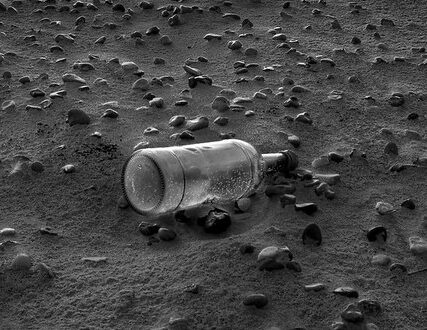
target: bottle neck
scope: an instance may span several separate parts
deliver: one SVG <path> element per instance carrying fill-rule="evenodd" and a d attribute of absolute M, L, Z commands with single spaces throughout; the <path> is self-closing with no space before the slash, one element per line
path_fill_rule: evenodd
<path fill-rule="evenodd" d="M 278 165 L 278 163 L 284 159 L 286 157 L 282 154 L 284 153 L 269 153 L 267 154 L 262 154 L 262 158 L 263 158 L 265 162 L 265 166 L 266 170 L 273 170 L 277 169 Z"/>

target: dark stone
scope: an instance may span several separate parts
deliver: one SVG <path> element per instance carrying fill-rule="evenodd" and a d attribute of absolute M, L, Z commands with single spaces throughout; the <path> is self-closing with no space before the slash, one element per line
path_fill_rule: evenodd
<path fill-rule="evenodd" d="M 253 245 L 249 244 L 244 244 L 240 246 L 239 250 L 241 253 L 242 254 L 250 254 L 254 252 L 255 248 Z"/>
<path fill-rule="evenodd" d="M 360 311 L 354 310 L 347 310 L 341 313 L 341 317 L 343 321 L 355 324 L 359 324 L 364 322 L 364 316 Z"/>
<path fill-rule="evenodd" d="M 55 232 L 51 229 L 53 228 L 47 227 L 42 227 L 44 228 L 40 228 L 40 230 L 39 230 L 41 234 L 46 235 L 56 236 L 59 234 Z"/>
<path fill-rule="evenodd" d="M 419 115 L 416 113 L 410 113 L 407 117 L 408 120 L 415 120 L 419 118 Z"/>
<path fill-rule="evenodd" d="M 242 25 L 243 28 L 251 28 L 253 27 L 253 23 L 248 19 L 247 18 L 243 20 L 241 25 Z"/>
<path fill-rule="evenodd" d="M 153 100 L 156 96 L 153 93 L 149 92 L 145 94 L 144 94 L 142 98 L 147 100 L 149 101 Z"/>
<path fill-rule="evenodd" d="M 389 268 L 390 271 L 392 272 L 396 272 L 398 270 L 403 273 L 407 273 L 407 267 L 405 265 L 398 263 L 393 263 Z"/>
<path fill-rule="evenodd" d="M 197 86 L 197 82 L 194 77 L 189 77 L 188 80 L 188 84 L 190 88 L 195 88 Z"/>
<path fill-rule="evenodd" d="M 141 233 L 146 236 L 150 236 L 155 234 L 158 233 L 158 232 L 161 227 L 160 225 L 154 223 L 154 224 L 142 221 L 139 225 L 138 228 Z"/>
<path fill-rule="evenodd" d="M 146 30 L 146 34 L 147 36 L 159 34 L 160 28 L 156 26 L 153 26 Z"/>
<path fill-rule="evenodd" d="M 302 269 L 299 263 L 294 260 L 293 260 L 286 262 L 286 268 L 292 270 L 296 272 L 301 272 L 302 270 Z"/>
<path fill-rule="evenodd" d="M 154 4 L 148 1 L 142 1 L 139 5 L 139 7 L 146 10 L 148 9 L 152 9 L 154 8 Z"/>
<path fill-rule="evenodd" d="M 330 152 L 329 154 L 328 152 L 328 157 L 330 161 L 335 161 L 333 162 L 339 163 L 343 161 L 344 160 L 344 156 L 342 156 L 342 155 L 335 152 Z"/>
<path fill-rule="evenodd" d="M 398 107 L 404 104 L 404 99 L 403 95 L 395 93 L 395 94 L 392 95 L 389 100 L 389 104 L 394 107 Z"/>
<path fill-rule="evenodd" d="M 121 4 L 120 3 L 115 5 L 112 8 L 113 11 L 125 12 L 125 7 Z"/>
<path fill-rule="evenodd" d="M 265 194 L 269 197 L 277 195 L 290 194 L 294 193 L 296 190 L 296 186 L 290 183 L 286 184 L 274 185 L 268 185 L 265 190 Z"/>
<path fill-rule="evenodd" d="M 356 37 L 353 37 L 351 41 L 351 43 L 357 45 L 355 44 L 360 44 L 361 42 L 360 38 Z"/>
<path fill-rule="evenodd" d="M 391 154 L 398 155 L 398 147 L 396 143 L 392 142 L 388 142 L 385 147 L 384 149 L 384 153 L 387 154 Z"/>
<path fill-rule="evenodd" d="M 175 221 L 182 223 L 189 223 L 191 222 L 191 218 L 185 215 L 185 210 L 180 210 L 175 213 Z"/>
<path fill-rule="evenodd" d="M 209 233 L 218 234 L 224 232 L 231 224 L 231 218 L 228 212 L 217 208 L 213 210 L 209 211 L 208 216 L 199 219 L 198 223 L 203 225 L 205 232 Z"/>
<path fill-rule="evenodd" d="M 312 223 L 305 228 L 302 235 L 303 244 L 313 244 L 318 246 L 321 245 L 322 241 L 322 236 L 320 228 L 317 224 Z"/>
<path fill-rule="evenodd" d="M 369 316 L 376 316 L 381 313 L 382 309 L 380 304 L 378 301 L 366 299 L 364 299 L 359 301 L 357 305 L 359 309 L 364 315 Z"/>
<path fill-rule="evenodd" d="M 296 211 L 301 211 L 309 215 L 310 215 L 317 211 L 318 208 L 316 204 L 314 203 L 302 203 L 298 204 L 294 204 L 296 205 L 294 207 Z"/>
<path fill-rule="evenodd" d="M 370 229 L 367 233 L 367 235 L 368 241 L 372 242 L 376 241 L 381 242 L 386 242 L 387 238 L 387 232 L 385 227 L 381 226 L 377 226 Z"/>
<path fill-rule="evenodd" d="M 185 140 L 194 140 L 195 138 L 195 137 L 190 131 L 186 130 L 184 131 L 179 134 L 179 138 Z"/>
<path fill-rule="evenodd" d="M 90 123 L 90 118 L 83 110 L 77 109 L 70 109 L 68 113 L 68 119 L 67 121 L 70 126 L 76 125 L 77 124 L 81 124 L 86 125 Z"/>
<path fill-rule="evenodd" d="M 412 199 L 408 199 L 404 201 L 401 204 L 401 206 L 412 210 L 415 209 L 416 206 L 413 200 Z"/>
<path fill-rule="evenodd" d="M 358 298 L 359 295 L 358 291 L 350 287 L 337 287 L 333 292 L 333 293 L 351 298 Z"/>
<path fill-rule="evenodd" d="M 280 203 L 282 207 L 285 207 L 287 205 L 292 205 L 296 203 L 296 196 L 291 194 L 282 194 L 284 195 L 280 196 Z"/>
<path fill-rule="evenodd" d="M 257 308 L 261 308 L 267 305 L 268 303 L 268 298 L 263 294 L 250 294 L 244 298 L 243 303 L 244 305 L 249 306 L 253 305 L 254 306 Z"/>

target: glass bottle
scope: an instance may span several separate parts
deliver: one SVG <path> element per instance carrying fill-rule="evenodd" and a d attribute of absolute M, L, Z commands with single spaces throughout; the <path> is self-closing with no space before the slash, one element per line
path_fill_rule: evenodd
<path fill-rule="evenodd" d="M 287 150 L 278 153 L 266 154 L 261 154 L 249 143 L 235 139 L 229 139 L 220 141 L 181 146 L 176 146 L 161 148 L 148 148 L 135 151 L 127 160 L 122 170 L 122 184 L 124 195 L 134 210 L 143 215 L 156 215 L 194 207 L 208 202 L 223 203 L 233 201 L 248 195 L 256 189 L 262 181 L 268 168 L 284 172 L 287 172 L 296 168 L 298 164 L 298 157 L 294 152 Z"/>

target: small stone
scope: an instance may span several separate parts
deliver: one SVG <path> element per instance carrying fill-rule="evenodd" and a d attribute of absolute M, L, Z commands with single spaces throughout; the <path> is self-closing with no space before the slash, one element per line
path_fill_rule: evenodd
<path fill-rule="evenodd" d="M 361 299 L 357 304 L 358 309 L 363 313 L 363 315 L 371 317 L 375 317 L 379 315 L 382 311 L 382 308 L 379 302 L 375 300 L 365 299 Z"/>
<path fill-rule="evenodd" d="M 37 173 L 40 173 L 44 171 L 44 166 L 41 162 L 35 161 L 36 162 L 32 162 L 30 165 L 31 170 Z"/>
<path fill-rule="evenodd" d="M 335 199 L 336 195 L 335 192 L 330 189 L 326 189 L 326 191 L 324 193 L 325 197 L 329 200 L 331 200 Z"/>
<path fill-rule="evenodd" d="M 178 135 L 178 136 L 180 139 L 187 140 L 194 140 L 195 138 L 195 136 L 189 131 L 187 130 L 185 130 Z"/>
<path fill-rule="evenodd" d="M 353 288 L 349 287 L 337 287 L 333 292 L 333 293 L 351 298 L 358 298 L 359 294 L 358 291 Z"/>
<path fill-rule="evenodd" d="M 155 223 L 151 223 L 145 222 L 144 221 L 140 223 L 138 227 L 139 231 L 145 236 L 150 236 L 158 233 L 160 228 L 161 228 L 160 225 L 159 225 Z"/>
<path fill-rule="evenodd" d="M 393 142 L 388 142 L 384 149 L 384 153 L 387 154 L 399 155 L 398 154 L 398 146 Z"/>
<path fill-rule="evenodd" d="M 159 97 L 157 97 L 153 98 L 150 102 L 149 100 L 149 105 L 150 107 L 163 108 L 164 106 L 164 102 L 163 98 Z"/>
<path fill-rule="evenodd" d="M 396 210 L 393 206 L 392 204 L 385 202 L 379 201 L 381 202 L 377 202 L 375 208 L 377 212 L 381 215 L 391 214 L 392 213 L 396 212 Z"/>
<path fill-rule="evenodd" d="M 405 100 L 403 95 L 399 93 L 395 93 L 390 97 L 389 102 L 389 104 L 394 107 L 398 107 L 403 105 L 405 102 Z"/>
<path fill-rule="evenodd" d="M 159 130 L 157 128 L 153 127 L 148 127 L 144 130 L 143 134 L 146 135 L 152 135 L 159 134 Z"/>
<path fill-rule="evenodd" d="M 129 207 L 130 205 L 127 199 L 124 195 L 123 195 L 119 197 L 117 202 L 117 206 L 121 209 L 125 209 Z"/>
<path fill-rule="evenodd" d="M 106 257 L 84 257 L 80 259 L 84 262 L 86 262 L 95 263 L 95 264 L 99 263 L 106 262 L 108 258 Z"/>
<path fill-rule="evenodd" d="M 4 228 L 0 230 L 0 236 L 14 236 L 16 233 L 15 229 L 11 228 Z"/>
<path fill-rule="evenodd" d="M 11 266 L 12 269 L 16 271 L 27 271 L 31 268 L 33 264 L 32 260 L 28 255 L 24 253 L 19 253 L 13 260 Z"/>
<path fill-rule="evenodd" d="M 316 292 L 321 291 L 325 289 L 326 289 L 326 285 L 322 283 L 313 283 L 315 284 L 305 285 L 304 287 L 305 291 L 309 292 L 312 291 Z"/>
<path fill-rule="evenodd" d="M 161 227 L 158 231 L 159 238 L 164 241 L 170 241 L 175 239 L 176 237 L 176 233 L 172 230 L 167 228 Z"/>
<path fill-rule="evenodd" d="M 334 162 L 339 163 L 343 161 L 345 157 L 340 154 L 335 152 L 331 152 L 327 154 L 329 155 L 328 156 L 329 160 Z"/>
<path fill-rule="evenodd" d="M 390 272 L 402 274 L 406 274 L 407 272 L 407 267 L 405 265 L 398 263 L 393 263 L 389 268 Z"/>
<path fill-rule="evenodd" d="M 284 106 L 290 108 L 288 107 L 298 108 L 300 105 L 298 98 L 294 96 L 289 97 L 284 103 Z"/>
<path fill-rule="evenodd" d="M 145 33 L 147 36 L 159 34 L 160 30 L 160 28 L 156 26 L 155 26 L 148 28 Z"/>
<path fill-rule="evenodd" d="M 247 117 L 251 117 L 255 115 L 255 112 L 252 110 L 249 110 L 245 111 L 244 115 Z"/>
<path fill-rule="evenodd" d="M 305 113 L 301 113 L 296 116 L 295 119 L 296 122 L 300 122 L 302 123 L 311 125 L 313 122 L 313 121 L 310 117 L 308 113 L 304 112 Z"/>
<path fill-rule="evenodd" d="M 376 241 L 382 243 L 386 242 L 387 238 L 387 232 L 385 227 L 381 226 L 377 226 L 372 228 L 367 232 L 367 237 L 368 241 L 372 242 Z"/>
<path fill-rule="evenodd" d="M 285 207 L 287 205 L 292 205 L 296 203 L 296 196 L 291 194 L 284 194 L 280 196 L 280 203 L 282 207 Z"/>
<path fill-rule="evenodd" d="M 195 294 L 199 293 L 199 285 L 197 284 L 192 284 L 190 285 L 189 285 L 184 288 L 184 292 L 192 293 Z"/>
<path fill-rule="evenodd" d="M 83 110 L 77 109 L 72 109 L 68 111 L 68 124 L 71 126 L 79 124 L 82 125 L 86 125 L 90 123 L 90 118 Z"/>
<path fill-rule="evenodd" d="M 113 119 L 118 118 L 119 115 L 118 112 L 112 109 L 108 109 L 103 113 L 102 117 L 105 118 L 109 118 Z"/>
<path fill-rule="evenodd" d="M 276 195 L 291 194 L 295 192 L 296 188 L 297 187 L 293 184 L 289 183 L 285 184 L 275 185 L 267 185 L 265 189 L 265 194 L 269 197 L 275 196 Z"/>
<path fill-rule="evenodd" d="M 258 53 L 257 49 L 253 48 L 248 48 L 244 51 L 244 55 L 249 56 L 256 56 Z"/>
<path fill-rule="evenodd" d="M 239 250 L 241 254 L 250 254 L 254 252 L 255 248 L 252 244 L 244 244 L 240 246 Z"/>
<path fill-rule="evenodd" d="M 296 272 L 302 272 L 302 269 L 300 264 L 294 260 L 292 260 L 287 262 L 286 263 L 286 268 L 292 270 Z"/>
<path fill-rule="evenodd" d="M 200 130 L 209 126 L 209 120 L 207 117 L 203 116 L 200 116 L 190 120 L 187 120 L 187 128 L 189 131 L 193 131 Z"/>
<path fill-rule="evenodd" d="M 342 29 L 340 24 L 336 18 L 332 23 L 331 21 L 331 27 L 334 29 Z"/>
<path fill-rule="evenodd" d="M 172 43 L 172 41 L 168 35 L 163 35 L 159 40 L 159 41 L 161 44 L 166 46 L 167 45 L 171 45 Z"/>
<path fill-rule="evenodd" d="M 301 211 L 309 215 L 310 215 L 316 212 L 318 208 L 316 204 L 314 203 L 301 203 L 299 204 L 295 204 L 294 207 L 296 211 Z"/>
<path fill-rule="evenodd" d="M 183 115 L 178 115 L 171 117 L 171 118 L 168 123 L 169 123 L 170 126 L 176 127 L 181 125 L 185 123 L 186 117 Z"/>
<path fill-rule="evenodd" d="M 154 7 L 154 4 L 152 2 L 148 1 L 142 1 L 139 5 L 139 7 L 146 10 L 151 9 L 155 8 Z"/>
<path fill-rule="evenodd" d="M 190 328 L 188 326 L 188 321 L 184 318 L 179 318 L 171 317 L 169 320 L 167 330 L 190 330 Z"/>
<path fill-rule="evenodd" d="M 342 319 L 345 323 L 356 324 L 358 325 L 363 323 L 364 321 L 364 316 L 360 311 L 356 310 L 349 310 L 348 308 L 340 314 Z"/>
<path fill-rule="evenodd" d="M 297 85 L 296 85 L 291 88 L 291 92 L 296 93 L 305 93 L 310 91 L 310 90 L 303 86 Z"/>
<path fill-rule="evenodd" d="M 360 38 L 359 38 L 355 36 L 355 37 L 352 38 L 351 43 L 357 45 L 357 44 L 361 44 L 361 42 Z"/>
<path fill-rule="evenodd" d="M 74 170 L 76 170 L 74 165 L 73 164 L 69 164 L 64 166 L 60 169 L 65 173 L 72 173 L 76 171 Z"/>
<path fill-rule="evenodd" d="M 220 112 L 224 112 L 230 109 L 230 103 L 228 99 L 223 96 L 217 96 L 212 103 L 211 108 Z"/>
<path fill-rule="evenodd" d="M 248 19 L 247 18 L 243 20 L 241 24 L 242 28 L 249 29 L 253 27 L 253 23 Z"/>
<path fill-rule="evenodd" d="M 226 211 L 216 208 L 213 210 L 209 211 L 208 216 L 204 217 L 198 219 L 198 223 L 204 227 L 205 232 L 214 234 L 218 234 L 224 232 L 231 224 L 231 219 L 230 215 Z"/>
<path fill-rule="evenodd" d="M 208 41 L 215 40 L 221 40 L 222 38 L 222 36 L 218 34 L 209 33 L 207 34 L 202 38 Z"/>
<path fill-rule="evenodd" d="M 73 82 L 86 85 L 86 81 L 82 78 L 78 76 L 76 74 L 68 73 L 67 73 L 62 76 L 63 83 L 64 82 L 68 82 L 73 83 Z"/>
<path fill-rule="evenodd" d="M 389 26 L 391 27 L 395 26 L 394 22 L 390 19 L 382 18 L 380 22 L 380 24 L 384 26 Z"/>
<path fill-rule="evenodd" d="M 300 138 L 295 135 L 289 135 L 288 137 L 288 141 L 293 147 L 298 148 L 300 147 L 301 143 L 301 142 Z"/>
<path fill-rule="evenodd" d="M 413 236 L 409 238 L 409 243 L 410 251 L 415 255 L 424 256 L 422 257 L 427 257 L 427 240 L 418 236 Z"/>
<path fill-rule="evenodd" d="M 281 247 L 271 246 L 265 248 L 259 253 L 257 259 L 258 267 L 261 271 L 265 269 L 269 271 L 279 269 L 284 269 L 286 262 L 292 260 L 292 255 L 290 251 L 287 247 Z"/>
<path fill-rule="evenodd" d="M 373 265 L 386 266 L 390 264 L 391 260 L 392 259 L 388 256 L 383 254 L 377 254 L 372 257 L 371 262 Z"/>
<path fill-rule="evenodd" d="M 188 101 L 186 100 L 179 100 L 177 101 L 176 101 L 174 105 L 176 106 L 180 106 L 180 107 L 188 105 Z"/>
<path fill-rule="evenodd" d="M 58 233 L 54 232 L 51 227 L 43 227 L 39 229 L 39 232 L 43 235 L 59 236 L 58 235 Z"/>
<path fill-rule="evenodd" d="M 184 65 L 183 67 L 184 71 L 193 76 L 198 77 L 196 76 L 201 76 L 202 74 L 202 73 L 199 69 L 192 67 L 188 65 Z"/>
<path fill-rule="evenodd" d="M 404 201 L 401 204 L 401 206 L 412 210 L 415 209 L 416 206 L 413 200 L 412 199 L 408 199 Z"/>
<path fill-rule="evenodd" d="M 327 184 L 332 186 L 337 184 L 341 181 L 341 177 L 340 174 L 322 174 L 317 173 L 315 174 L 315 178 L 316 178 L 323 182 L 327 183 Z"/>
<path fill-rule="evenodd" d="M 2 104 L 2 110 L 7 112 L 11 112 L 15 110 L 16 110 L 16 105 L 15 101 L 11 100 L 7 101 L 4 101 Z"/>
<path fill-rule="evenodd" d="M 415 120 L 419 118 L 419 115 L 416 113 L 410 113 L 407 117 L 408 120 Z"/>
<path fill-rule="evenodd" d="M 223 117 L 219 116 L 221 117 L 217 117 L 213 122 L 218 125 L 221 126 L 226 126 L 228 124 L 229 120 L 227 117 Z"/>
<path fill-rule="evenodd" d="M 237 203 L 235 204 L 238 210 L 242 212 L 246 212 L 249 211 L 250 208 L 252 203 L 250 199 L 248 198 L 241 198 L 235 202 Z"/>
<path fill-rule="evenodd" d="M 252 294 L 248 295 L 244 298 L 243 303 L 244 305 L 249 306 L 253 305 L 254 306 L 257 308 L 261 308 L 267 305 L 268 303 L 268 298 L 263 294 Z"/>
<path fill-rule="evenodd" d="M 133 83 L 132 88 L 132 89 L 137 90 L 145 91 L 149 90 L 150 86 L 150 84 L 148 80 L 144 78 L 140 78 Z"/>
<path fill-rule="evenodd" d="M 51 278 L 55 277 L 55 275 L 51 268 L 49 267 L 44 263 L 39 263 L 34 266 L 34 271 L 40 274 L 42 277 L 47 278 Z"/>
<path fill-rule="evenodd" d="M 176 15 L 172 15 L 169 19 L 168 17 L 168 22 L 169 26 L 176 26 L 181 24 L 181 21 L 179 15 L 175 14 Z"/>
<path fill-rule="evenodd" d="M 227 47 L 232 50 L 236 50 L 241 49 L 243 45 L 242 44 L 239 40 L 232 40 L 227 43 Z"/>
<path fill-rule="evenodd" d="M 312 223 L 305 228 L 302 235 L 302 240 L 304 245 L 307 244 L 313 244 L 317 246 L 320 246 L 322 242 L 322 236 L 320 228 L 317 224 Z"/>

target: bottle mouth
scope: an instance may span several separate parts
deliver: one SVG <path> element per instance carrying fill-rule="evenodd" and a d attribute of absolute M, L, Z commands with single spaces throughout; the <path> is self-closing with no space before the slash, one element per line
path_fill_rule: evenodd
<path fill-rule="evenodd" d="M 122 170 L 121 180 L 123 195 L 131 207 L 139 214 L 146 215 L 155 212 L 161 204 L 165 195 L 165 179 L 160 167 L 154 159 L 143 153 L 139 152 L 134 152 L 126 161 Z"/>

